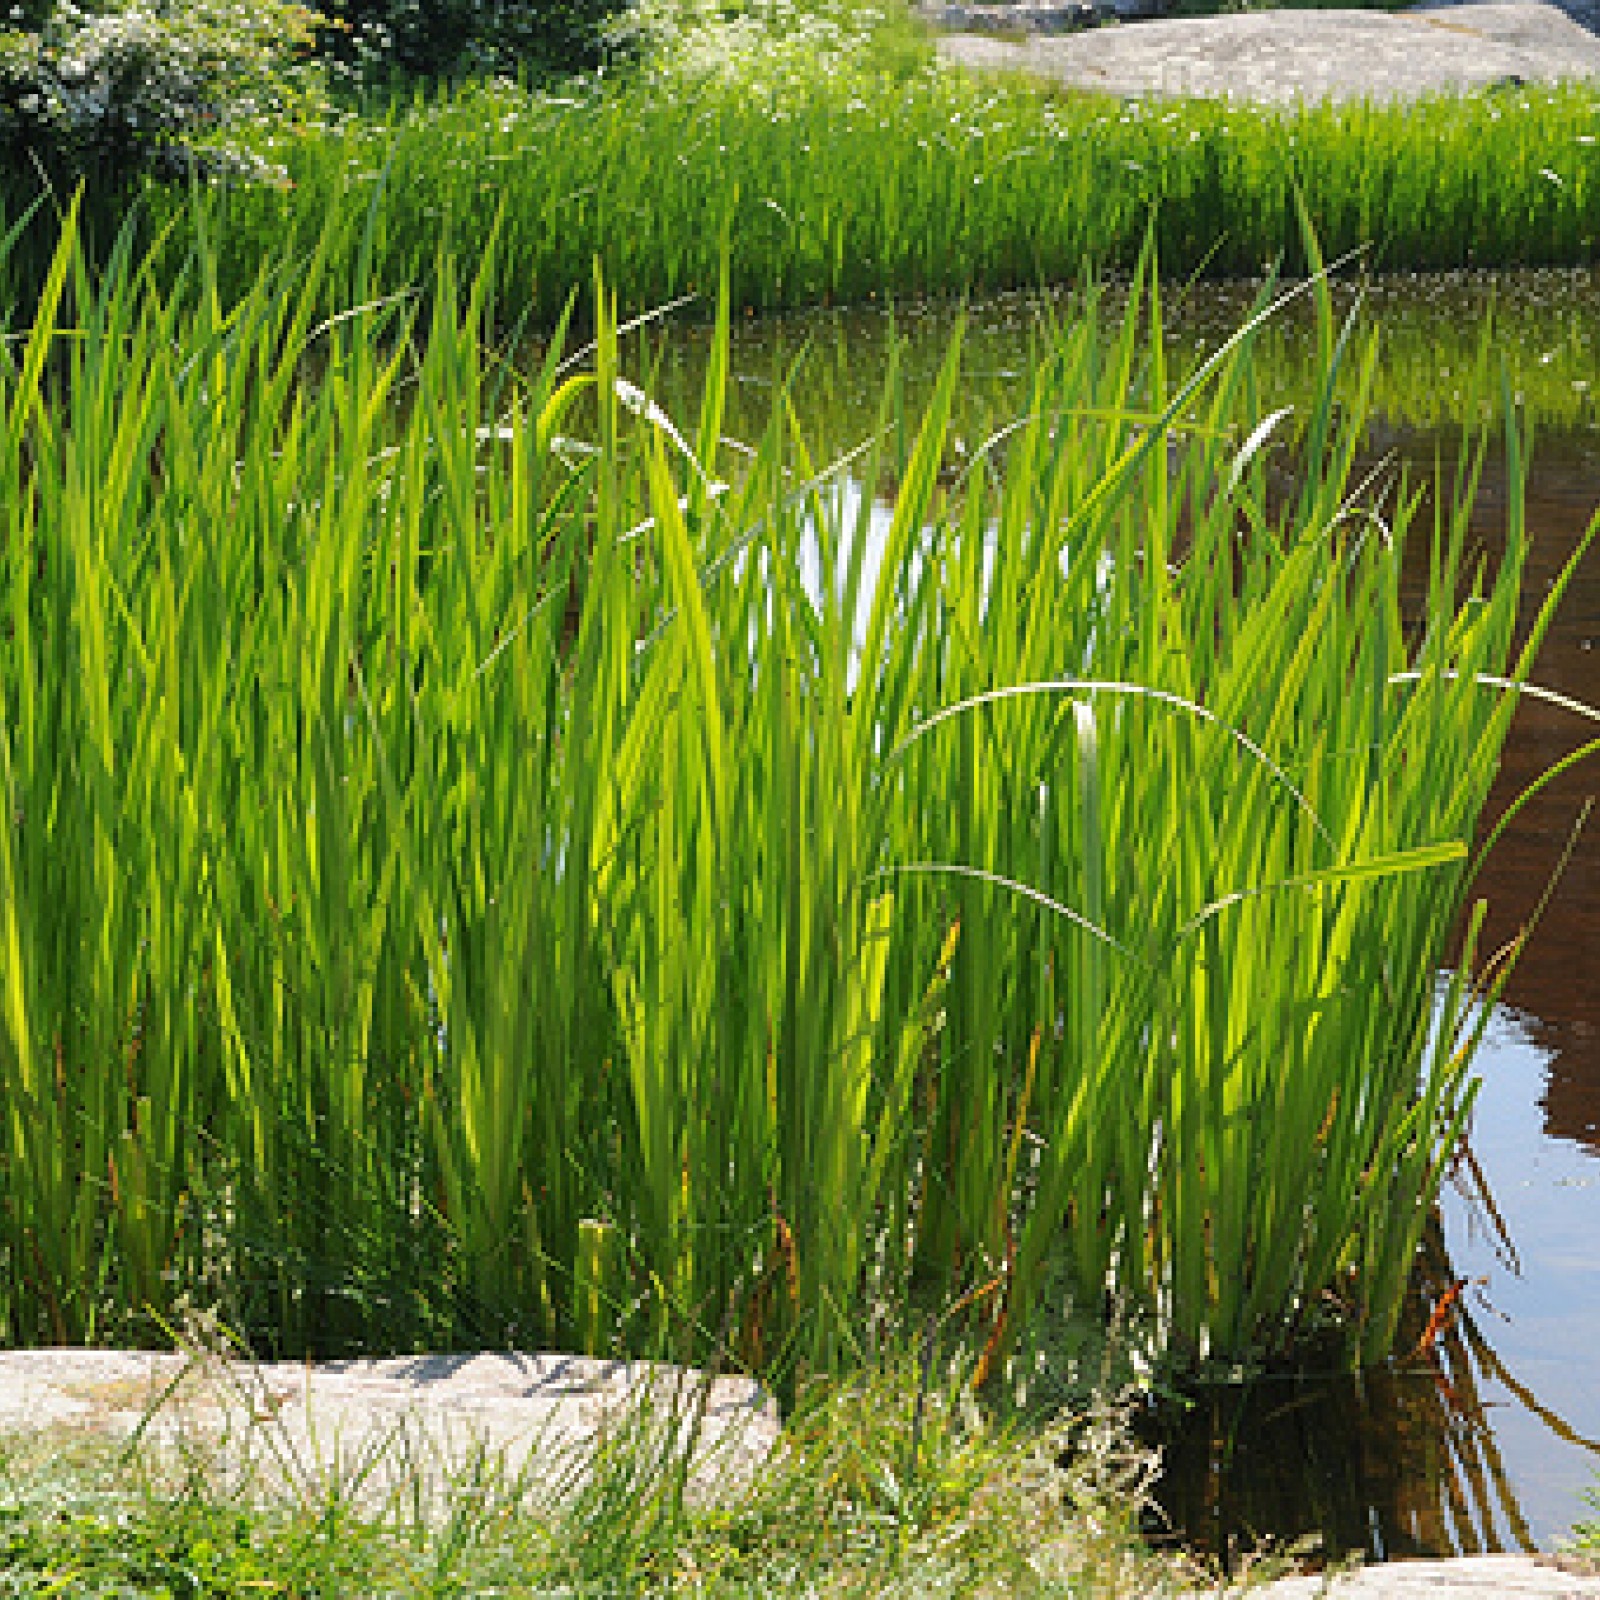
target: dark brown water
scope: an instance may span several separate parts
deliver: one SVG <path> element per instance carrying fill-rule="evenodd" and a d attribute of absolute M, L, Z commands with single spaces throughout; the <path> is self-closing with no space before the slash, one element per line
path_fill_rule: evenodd
<path fill-rule="evenodd" d="M 1395 1361 L 1357 1381 L 1313 1373 L 1208 1389 L 1183 1413 L 1152 1416 L 1168 1462 L 1160 1493 L 1169 1534 L 1219 1554 L 1313 1536 L 1330 1555 L 1360 1550 L 1373 1557 L 1551 1547 L 1594 1510 L 1582 1496 L 1600 1484 L 1600 808 L 1573 844 L 1573 830 L 1600 785 L 1600 757 L 1553 783 L 1500 842 L 1477 886 L 1491 906 L 1485 952 L 1516 936 L 1549 893 L 1537 931 L 1516 969 L 1476 1064 L 1483 1080 L 1466 1150 L 1447 1188 L 1423 1286 Z M 1376 391 L 1385 420 L 1379 444 L 1430 470 L 1454 451 L 1475 366 L 1504 362 L 1512 392 L 1538 432 L 1526 515 L 1533 538 L 1523 620 L 1529 621 L 1600 504 L 1600 275 L 1581 272 L 1383 282 L 1366 291 L 1387 349 Z M 765 415 L 774 375 L 798 361 L 797 403 L 815 438 L 841 448 L 871 431 L 888 355 L 887 317 L 837 314 L 745 329 L 735 341 L 729 431 Z M 1020 405 L 1015 382 L 1043 322 L 1068 309 L 1061 298 L 1005 300 L 969 313 L 966 368 L 973 416 Z M 1537 682 L 1600 706 L 1600 549 L 1576 575 L 1534 675 Z M 1496 816 L 1530 781 L 1600 730 L 1550 706 L 1523 702 L 1490 811 Z M 1178 353 L 1213 348 L 1251 308 L 1253 287 L 1193 291 L 1168 306 L 1169 341 Z M 925 389 L 951 337 L 952 310 L 934 305 L 897 318 L 909 404 Z M 1293 402 L 1311 350 L 1308 318 L 1286 317 L 1266 337 L 1276 387 L 1261 409 Z M 1478 499 L 1474 528 L 1491 556 L 1504 533 L 1505 475 L 1492 459 Z M 673 337 L 660 391 L 683 406 L 695 386 L 694 334 Z"/>
<path fill-rule="evenodd" d="M 1514 974 L 1507 998 L 1524 1013 L 1529 1040 L 1547 1054 L 1547 1084 L 1538 1098 L 1544 1132 L 1600 1156 L 1600 827 L 1574 850 L 1551 899 L 1535 948 Z M 1536 536 L 1525 609 L 1531 611 L 1600 506 L 1600 433 L 1591 429 L 1548 437 L 1536 448 L 1527 519 Z M 1509 935 L 1531 914 L 1583 802 L 1600 788 L 1600 772 L 1591 766 L 1563 777 L 1537 799 L 1491 856 L 1481 883 L 1495 928 Z M 1537 681 L 1593 705 L 1600 704 L 1600 556 L 1578 569 L 1538 663 Z M 1502 805 L 1567 752 L 1600 732 L 1555 708 L 1530 702 L 1522 707 L 1497 791 Z M 1495 484 L 1486 486 L 1484 516 L 1495 516 Z M 1600 1256 L 1600 1217 L 1596 1213 L 1596 1253 Z"/>
<path fill-rule="evenodd" d="M 1491 855 L 1476 890 L 1490 904 L 1486 950 L 1516 936 L 1550 891 L 1540 923 L 1513 975 L 1476 1065 L 1483 1078 L 1466 1151 L 1444 1194 L 1440 1229 L 1429 1245 L 1427 1292 L 1413 1309 L 1398 1360 L 1358 1381 L 1311 1375 L 1208 1390 L 1185 1416 L 1162 1415 L 1152 1430 L 1168 1452 L 1162 1499 L 1170 1531 L 1217 1554 L 1312 1535 L 1332 1554 L 1359 1550 L 1371 1557 L 1548 1548 L 1571 1533 L 1573 1521 L 1596 1514 L 1581 1498 L 1600 1481 L 1600 809 L 1568 850 L 1588 801 L 1600 791 L 1600 760 L 1563 776 L 1528 807 Z M 1537 448 L 1527 510 L 1534 541 L 1525 592 L 1527 622 L 1600 506 L 1600 432 L 1581 427 L 1546 437 Z M 1579 567 L 1538 663 L 1537 682 L 1600 705 L 1600 553 Z M 1537 776 L 1600 731 L 1566 712 L 1530 701 L 1521 706 L 1490 810 L 1495 816 Z M 1475 522 L 1491 551 L 1504 525 L 1504 474 L 1485 480 Z M 1434 1307 L 1465 1278 L 1429 1357 L 1414 1354 Z M 1430 461 L 1437 439 L 1417 432 L 1399 441 L 1414 458 Z"/>

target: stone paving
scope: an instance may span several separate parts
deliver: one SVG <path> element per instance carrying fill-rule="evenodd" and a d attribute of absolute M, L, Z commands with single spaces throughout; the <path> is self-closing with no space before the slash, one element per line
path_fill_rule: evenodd
<path fill-rule="evenodd" d="M 1421 1600 L 1432 1595 L 1444 1600 L 1569 1600 L 1589 1600 L 1600 1595 L 1600 1579 L 1565 1570 L 1554 1560 L 1516 1555 L 1496 1555 L 1444 1560 L 1415 1560 L 1376 1565 L 1331 1577 L 1295 1577 L 1231 1592 L 1252 1600 L 1308 1600 L 1325 1595 L 1331 1600 Z"/>
<path fill-rule="evenodd" d="M 779 1437 L 778 1408 L 754 1381 L 653 1364 L 546 1354 L 437 1355 L 316 1363 L 249 1363 L 210 1354 L 160 1354 L 113 1350 L 41 1349 L 0 1352 L 0 1433 L 89 1434 L 120 1445 L 138 1438 L 153 1464 L 197 1465 L 227 1491 L 303 1495 L 318 1503 L 340 1488 L 369 1509 L 378 1509 L 394 1498 L 438 1504 L 461 1471 L 484 1463 L 506 1483 L 521 1482 L 532 1496 L 567 1494 L 584 1479 L 600 1440 L 628 1428 L 674 1429 L 690 1460 L 689 1493 L 715 1496 L 745 1484 Z"/>
<path fill-rule="evenodd" d="M 1018 40 L 988 33 L 956 32 L 940 37 L 939 49 L 947 59 L 978 70 L 1015 69 L 1074 87 L 1128 98 L 1199 96 L 1281 105 L 1327 100 L 1411 98 L 1427 94 L 1583 78 L 1600 80 L 1600 0 L 1464 0 L 1396 13 L 1347 10 L 1258 11 L 1203 18 L 1166 18 L 1108 25 L 1063 35 L 1034 32 Z"/>

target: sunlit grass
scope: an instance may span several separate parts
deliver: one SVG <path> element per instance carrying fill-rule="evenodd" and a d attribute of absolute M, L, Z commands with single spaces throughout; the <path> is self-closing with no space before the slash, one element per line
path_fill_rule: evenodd
<path fill-rule="evenodd" d="M 482 1429 L 483 1415 L 455 1413 L 419 1382 L 413 1409 L 396 1406 L 391 1376 L 365 1404 L 346 1370 L 319 1376 L 348 1386 L 335 1403 L 308 1367 L 305 1410 L 290 1421 L 261 1399 L 282 1383 L 282 1369 L 261 1370 L 209 1314 L 189 1316 L 158 1381 L 126 1379 L 145 1409 L 135 1428 L 97 1415 L 0 1431 L 0 1584 L 8 1594 L 141 1595 L 608 1594 L 637 1592 L 1118 1596 L 1194 1593 L 1210 1574 L 1195 1558 L 1145 1549 L 1138 1530 L 1150 1513 L 1158 1458 L 1133 1438 L 1129 1402 L 1109 1397 L 1123 1380 L 1109 1346 L 1066 1401 L 1026 1409 L 977 1403 L 971 1390 L 972 1356 L 927 1342 L 888 1350 L 843 1379 L 807 1385 L 774 1438 L 764 1417 L 747 1436 L 736 1419 L 708 1420 L 711 1373 L 637 1367 L 632 1389 L 579 1403 L 569 1388 L 560 1420 L 530 1404 Z"/>
<path fill-rule="evenodd" d="M 889 70 L 866 48 L 789 72 L 671 73 L 544 98 L 493 85 L 325 128 L 279 131 L 262 150 L 292 185 L 232 193 L 216 224 L 225 287 L 241 289 L 285 235 L 310 248 L 330 210 L 358 216 L 375 204 L 374 285 L 389 288 L 425 281 L 443 241 L 474 257 L 497 222 L 503 282 L 517 309 L 547 324 L 599 258 L 626 307 L 642 308 L 690 292 L 711 303 L 725 249 L 736 310 L 1074 282 L 1086 264 L 1131 269 L 1154 213 L 1166 272 L 1253 275 L 1298 246 L 1297 185 L 1329 256 L 1365 246 L 1375 270 L 1592 263 L 1600 230 L 1600 100 L 1592 88 L 1520 88 L 1399 106 L 1329 106 L 1296 113 L 1210 103 L 1139 105 L 1040 91 L 1011 79 L 984 83 L 935 67 Z"/>
<path fill-rule="evenodd" d="M 0 1585 L 13 1594 L 246 1596 L 256 1594 L 446 1596 L 650 1593 L 982 1594 L 1116 1597 L 1185 1593 L 1200 1576 L 1172 1557 L 1151 1558 L 1138 1544 L 1137 1517 L 1148 1493 L 1152 1462 L 1129 1444 L 1117 1411 L 1095 1406 L 1024 1432 L 986 1420 L 942 1374 L 927 1386 L 912 1363 L 859 1378 L 805 1404 L 749 1488 L 707 1499 L 683 1494 L 679 1460 L 656 1447 L 638 1418 L 619 1417 L 589 1479 L 562 1492 L 535 1461 L 524 1475 L 509 1474 L 488 1456 L 444 1476 L 392 1439 L 396 1486 L 388 1501 L 374 1505 L 357 1480 L 326 1482 L 309 1498 L 240 1478 L 236 1460 L 214 1461 L 218 1446 L 196 1435 L 179 1450 L 145 1446 L 130 1455 L 91 1438 L 0 1438 Z M 270 1455 L 270 1440 L 232 1441 L 228 1454 Z"/>
<path fill-rule="evenodd" d="M 1039 351 L 1015 426 L 955 464 L 956 340 L 922 417 L 906 414 L 891 370 L 878 427 L 851 463 L 815 463 L 781 396 L 761 438 L 725 440 L 726 326 L 719 333 L 697 414 L 670 418 L 622 370 L 608 301 L 583 356 L 523 374 L 495 357 L 499 265 L 440 257 L 432 303 L 373 299 L 336 215 L 311 257 L 275 256 L 229 310 L 201 248 L 170 290 L 125 251 L 96 286 L 65 230 L 32 329 L 0 356 L 0 761 L 11 824 L 0 833 L 0 1338 L 17 1343 L 149 1336 L 146 1309 L 213 1302 L 263 1353 L 528 1344 L 732 1356 L 794 1391 L 809 1373 L 849 1370 L 929 1313 L 972 1342 L 982 1378 L 1002 1372 L 1047 1294 L 1121 1310 L 1177 1366 L 1335 1337 L 1351 1363 L 1385 1356 L 1421 1230 L 1466 1108 L 1483 995 L 1434 985 L 1467 888 L 1468 850 L 1516 698 L 1473 680 L 1527 670 L 1512 641 L 1523 556 L 1521 433 L 1510 418 L 1505 558 L 1486 572 L 1468 551 L 1471 461 L 1421 538 L 1423 593 L 1402 584 L 1416 500 L 1403 486 L 1352 482 L 1374 362 L 1369 340 L 1319 296 L 1319 389 L 1303 413 L 1263 419 L 1248 327 L 1182 389 L 1166 377 L 1155 294 L 1133 294 L 1119 324 L 1085 314 Z M 1339 368 L 1361 374 L 1354 400 L 1333 404 Z"/>

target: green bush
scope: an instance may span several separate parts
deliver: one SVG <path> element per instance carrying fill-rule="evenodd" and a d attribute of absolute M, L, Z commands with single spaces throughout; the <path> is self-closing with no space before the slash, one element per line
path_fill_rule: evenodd
<path fill-rule="evenodd" d="M 70 0 L 31 0 L 11 16 L 15 26 L 0 33 L 0 160 L 8 173 L 29 183 L 40 177 L 52 182 L 86 176 L 118 183 L 150 168 L 179 173 L 195 162 L 208 169 L 245 162 L 246 158 L 219 136 L 235 125 L 285 110 L 306 93 L 306 80 L 294 65 L 312 43 L 314 14 L 287 0 L 125 0 L 81 9 Z"/>
<path fill-rule="evenodd" d="M 364 78 L 434 79 L 489 74 L 561 74 L 595 68 L 622 38 L 621 20 L 628 0 L 343 0 L 330 8 L 334 26 L 323 34 L 324 49 L 334 58 L 356 67 Z"/>

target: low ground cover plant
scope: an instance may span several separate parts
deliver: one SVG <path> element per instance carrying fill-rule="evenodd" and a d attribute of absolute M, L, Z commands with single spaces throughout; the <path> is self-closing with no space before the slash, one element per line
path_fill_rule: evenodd
<path fill-rule="evenodd" d="M 305 1496 L 237 1481 L 199 1437 L 179 1451 L 120 1452 L 108 1443 L 0 1439 L 0 1585 L 13 1594 L 249 1596 L 263 1594 L 460 1596 L 685 1592 L 704 1595 L 778 1593 L 1146 1596 L 1189 1591 L 1199 1577 L 1192 1563 L 1146 1554 L 1137 1537 L 1137 1516 L 1148 1492 L 1152 1460 L 1129 1444 L 1118 1412 L 1092 1408 L 1024 1433 L 985 1419 L 941 1373 L 930 1390 L 912 1362 L 856 1378 L 802 1408 L 756 1481 L 736 1495 L 685 1496 L 678 1458 L 661 1450 L 639 1418 L 621 1417 L 587 1481 L 566 1486 L 547 1462 L 519 1479 L 486 1455 L 439 1481 L 418 1451 L 385 1505 L 363 1498 L 358 1474 L 323 1482 Z"/>
<path fill-rule="evenodd" d="M 1321 301 L 1322 388 L 1302 416 L 1260 416 L 1246 331 L 1181 389 L 1165 374 L 1156 298 L 1136 293 L 1118 325 L 1076 320 L 1038 357 L 1017 422 L 959 466 L 948 423 L 961 362 L 953 348 L 923 417 L 903 413 L 890 375 L 880 427 L 851 460 L 815 463 L 779 403 L 761 439 L 725 441 L 726 323 L 696 417 L 670 418 L 624 368 L 604 292 L 592 346 L 528 375 L 494 356 L 495 260 L 420 308 L 329 277 L 351 255 L 334 222 L 311 258 L 284 257 L 225 311 L 204 251 L 169 293 L 127 247 L 97 285 L 66 228 L 31 331 L 0 356 L 3 663 L 0 1077 L 0 1337 L 15 1343 L 151 1336 L 146 1309 L 212 1303 L 264 1354 L 527 1343 L 730 1357 L 795 1391 L 808 1374 L 847 1370 L 928 1311 L 969 1340 L 991 1380 L 1065 1295 L 1096 1320 L 1113 1303 L 1172 1366 L 1285 1353 L 1330 1336 L 1352 1364 L 1386 1355 L 1419 1235 L 1466 1108 L 1481 1002 L 1468 974 L 1435 988 L 1468 881 L 1468 850 L 1516 697 L 1542 628 L 1512 652 L 1522 551 L 1520 434 L 1512 420 L 1507 556 L 1489 573 L 1467 559 L 1468 469 L 1423 538 L 1424 592 L 1402 582 L 1414 500 L 1350 482 L 1364 407 L 1333 401 L 1336 369 L 1373 358 Z"/>

